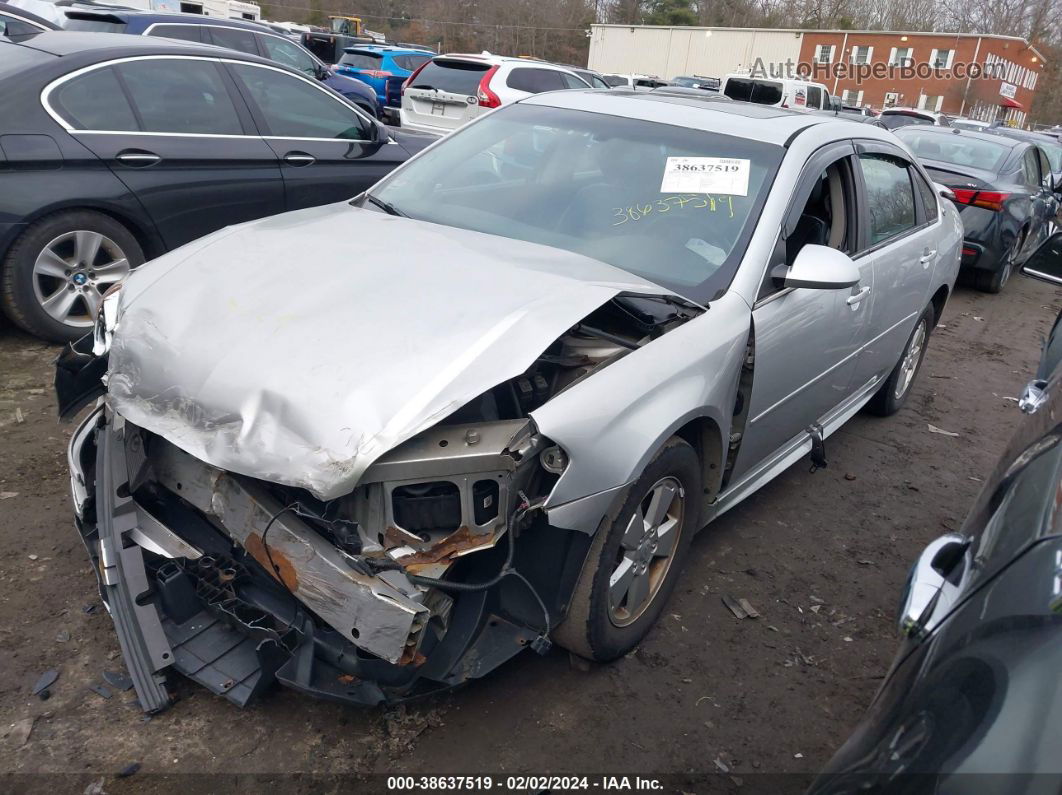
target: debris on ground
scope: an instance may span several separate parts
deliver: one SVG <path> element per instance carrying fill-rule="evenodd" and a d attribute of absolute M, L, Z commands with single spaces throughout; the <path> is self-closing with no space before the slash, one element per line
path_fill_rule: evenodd
<path fill-rule="evenodd" d="M 959 433 L 948 431 L 927 423 L 927 426 L 930 433 L 934 433 L 951 437 L 958 437 L 961 435 Z"/>
<path fill-rule="evenodd" d="M 94 603 L 88 603 L 82 607 L 82 612 L 87 615 L 92 615 L 96 613 L 98 609 L 98 605 Z"/>
<path fill-rule="evenodd" d="M 103 788 L 105 779 L 102 777 L 86 786 L 83 795 L 105 795 L 105 792 Z"/>
<path fill-rule="evenodd" d="M 59 677 L 58 670 L 51 669 L 42 673 L 33 687 L 31 691 L 31 695 L 39 695 L 53 685 Z"/>
<path fill-rule="evenodd" d="M 56 636 L 56 641 L 62 643 L 68 642 L 71 637 L 70 631 L 63 629 L 58 632 Z"/>
<path fill-rule="evenodd" d="M 88 689 L 105 699 L 108 700 L 112 697 L 111 691 L 104 685 L 97 683 L 93 683 L 88 686 Z"/>
<path fill-rule="evenodd" d="M 16 407 L 14 412 L 15 418 L 16 423 L 20 424 L 24 423 L 25 419 L 22 411 L 20 407 Z"/>
<path fill-rule="evenodd" d="M 102 677 L 107 684 L 120 691 L 128 691 L 133 685 L 131 678 L 124 673 L 119 671 L 104 671 Z"/>
<path fill-rule="evenodd" d="M 728 773 L 730 769 L 726 764 L 717 757 L 714 761 L 714 763 L 719 770 L 724 773 Z"/>
<path fill-rule="evenodd" d="M 135 761 L 124 768 L 116 774 L 116 778 L 127 778 L 136 774 L 141 768 L 141 764 Z"/>
<path fill-rule="evenodd" d="M 16 497 L 18 496 L 19 492 L 9 491 L 0 491 L 0 500 L 4 500 Z"/>
<path fill-rule="evenodd" d="M 850 473 L 846 473 L 844 476 L 845 480 L 850 481 L 855 481 L 858 477 L 854 474 Z"/>
<path fill-rule="evenodd" d="M 737 619 L 756 618 L 760 617 L 760 613 L 744 598 L 737 599 L 725 594 L 720 597 L 724 604 L 733 614 Z"/>
<path fill-rule="evenodd" d="M 31 561 L 37 561 L 40 557 L 36 554 L 29 554 L 27 558 Z"/>
<path fill-rule="evenodd" d="M 4 736 L 10 739 L 11 744 L 16 748 L 19 748 L 26 744 L 33 729 L 35 717 L 30 717 L 13 722 L 5 732 Z"/>

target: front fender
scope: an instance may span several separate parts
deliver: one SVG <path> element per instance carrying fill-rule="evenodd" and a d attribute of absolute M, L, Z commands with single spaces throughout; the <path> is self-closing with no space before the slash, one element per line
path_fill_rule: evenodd
<path fill-rule="evenodd" d="M 751 325 L 751 308 L 733 291 L 712 304 L 707 312 L 622 358 L 546 403 L 531 415 L 540 431 L 567 451 L 570 461 L 544 505 L 548 509 L 618 488 L 634 480 L 665 441 L 690 420 L 707 417 L 717 424 L 723 440 L 721 456 L 725 454 L 739 377 Z M 592 532 L 597 523 L 584 516 L 586 532 Z M 723 460 L 703 463 L 722 466 Z"/>

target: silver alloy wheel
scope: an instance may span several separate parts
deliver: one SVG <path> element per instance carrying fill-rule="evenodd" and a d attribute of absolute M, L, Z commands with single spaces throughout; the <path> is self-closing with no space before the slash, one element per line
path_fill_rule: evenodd
<path fill-rule="evenodd" d="M 681 533 L 685 506 L 684 489 L 676 478 L 668 476 L 659 480 L 647 491 L 630 520 L 621 540 L 616 563 L 610 577 L 608 594 L 609 616 L 613 624 L 620 627 L 629 625 L 645 612 L 666 576 Z"/>
<path fill-rule="evenodd" d="M 893 394 L 897 400 L 901 399 L 910 387 L 914 379 L 921 358 L 927 335 L 927 320 L 923 317 L 918 323 L 914 331 L 901 361 L 899 377 Z"/>
<path fill-rule="evenodd" d="M 125 253 L 113 240 L 98 232 L 86 230 L 76 230 L 60 235 L 47 244 L 37 257 L 33 267 L 33 290 L 38 303 L 51 318 L 67 326 L 78 327 L 92 327 L 103 292 L 114 284 L 123 280 L 131 270 Z"/>

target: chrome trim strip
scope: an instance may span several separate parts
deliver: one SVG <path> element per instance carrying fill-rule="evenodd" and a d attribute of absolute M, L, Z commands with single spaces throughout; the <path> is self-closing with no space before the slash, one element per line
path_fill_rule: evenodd
<path fill-rule="evenodd" d="M 251 138 L 284 139 L 280 136 L 242 135 L 223 135 L 192 133 L 169 133 L 134 131 L 111 131 L 81 130 L 71 125 L 52 107 L 49 101 L 52 92 L 61 85 L 81 75 L 95 70 L 129 62 L 149 60 L 190 60 L 242 65 L 271 70 L 307 83 L 374 127 L 375 121 L 366 116 L 361 110 L 334 91 L 294 71 L 265 64 L 240 59 L 194 55 L 168 55 L 147 55 L 123 57 L 100 62 L 75 70 L 52 81 L 41 91 L 40 100 L 43 108 L 54 121 L 70 134 L 82 133 L 137 135 L 171 135 L 185 137 L 224 138 Z M 322 140 L 327 141 L 372 142 L 365 139 L 339 139 L 295 138 L 289 140 Z M 200 45 L 210 47 L 214 45 Z"/>
<path fill-rule="evenodd" d="M 3 16 L 15 19 L 31 26 L 43 32 L 47 32 L 51 29 L 45 27 L 34 21 L 19 15 L 8 8 L 3 11 Z"/>
<path fill-rule="evenodd" d="M 276 140 L 309 141 L 355 144 L 375 143 L 367 139 L 349 139 L 249 135 L 156 132 L 140 131 L 77 130 L 73 129 L 66 131 L 72 135 L 127 135 L 161 137 L 207 138 L 212 139 L 243 139 Z"/>

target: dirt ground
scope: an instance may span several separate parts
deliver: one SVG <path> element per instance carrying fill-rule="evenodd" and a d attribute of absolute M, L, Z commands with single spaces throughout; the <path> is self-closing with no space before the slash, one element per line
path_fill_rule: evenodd
<path fill-rule="evenodd" d="M 385 789 L 371 774 L 652 773 L 715 774 L 708 789 L 743 791 L 763 773 L 814 774 L 848 734 L 878 688 L 896 645 L 893 614 L 908 567 L 924 544 L 949 529 L 956 529 L 1020 417 L 1014 399 L 1034 369 L 1042 339 L 1062 302 L 1062 292 L 1017 276 L 999 297 L 960 287 L 949 304 L 907 407 L 889 420 L 859 415 L 826 443 L 830 467 L 812 474 L 802 462 L 699 535 L 665 617 L 635 652 L 613 664 L 582 670 L 558 649 L 543 657 L 529 653 L 457 692 L 397 710 L 362 710 L 323 703 L 280 689 L 245 711 L 187 682 L 179 688 L 180 700 L 167 712 L 145 721 L 127 691 L 105 699 L 87 688 L 122 665 L 110 619 L 101 608 L 85 552 L 72 527 L 64 451 L 70 427 L 57 424 L 50 386 L 56 349 L 0 326 L 0 770 L 8 790 L 100 791 L 249 789 L 232 774 L 257 773 L 284 790 L 298 789 L 290 773 L 342 776 L 338 789 Z M 721 594 L 748 599 L 763 616 L 738 621 L 722 603 Z M 29 694 L 35 679 L 48 668 L 61 674 L 45 702 Z M 958 434 L 957 438 L 929 432 L 929 424 Z M 116 776 L 135 762 L 141 766 L 134 776 Z M 787 788 L 808 779 L 792 775 Z"/>

